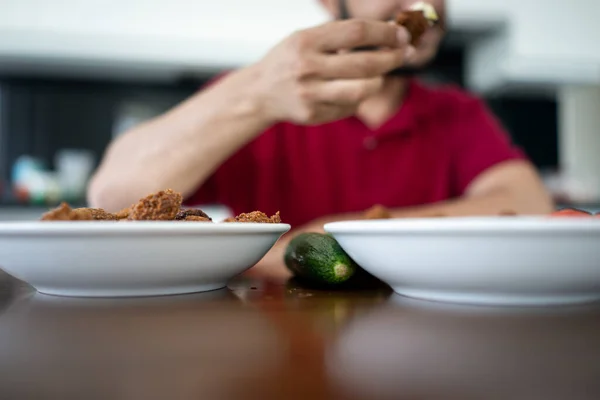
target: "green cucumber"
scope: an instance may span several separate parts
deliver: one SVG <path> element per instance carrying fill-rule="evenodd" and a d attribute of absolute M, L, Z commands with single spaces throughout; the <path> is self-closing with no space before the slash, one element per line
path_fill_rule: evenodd
<path fill-rule="evenodd" d="M 299 234 L 291 240 L 286 250 L 284 260 L 288 269 L 297 276 L 315 282 L 329 284 L 340 284 L 349 280 L 356 272 L 359 268 L 355 262 L 348 255 L 331 235 L 312 232 Z"/>

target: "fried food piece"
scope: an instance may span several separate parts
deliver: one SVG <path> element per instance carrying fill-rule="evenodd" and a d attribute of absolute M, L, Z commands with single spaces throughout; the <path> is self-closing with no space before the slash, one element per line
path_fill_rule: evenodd
<path fill-rule="evenodd" d="M 243 213 L 239 215 L 234 218 L 228 218 L 222 222 L 231 222 L 254 223 L 281 223 L 281 220 L 279 211 L 271 217 L 268 216 L 264 213 L 260 211 L 255 211 L 248 213 Z"/>
<path fill-rule="evenodd" d="M 43 221 L 80 221 L 103 220 L 117 220 L 113 214 L 109 213 L 102 209 L 88 208 L 82 208 L 72 209 L 68 204 L 63 202 L 60 206 L 44 214 L 41 219 Z"/>
<path fill-rule="evenodd" d="M 191 216 L 187 216 L 183 219 L 178 219 L 178 221 L 184 221 L 203 222 L 212 222 L 212 219 L 200 216 L 190 215 Z"/>
<path fill-rule="evenodd" d="M 271 223 L 281 223 L 282 221 L 280 216 L 280 212 L 278 211 L 273 215 L 271 217 Z"/>
<path fill-rule="evenodd" d="M 411 36 L 411 40 L 410 44 L 415 47 L 419 45 L 421 38 L 426 31 L 429 27 L 429 24 L 422 12 L 418 11 L 406 11 L 399 14 L 396 18 L 396 23 L 405 27 L 409 32 Z"/>
<path fill-rule="evenodd" d="M 366 211 L 364 215 L 364 218 L 373 220 L 378 219 L 390 219 L 391 217 L 389 210 L 381 205 L 375 205 Z"/>
<path fill-rule="evenodd" d="M 393 218 L 391 214 L 390 210 L 381 205 L 375 205 L 366 211 L 364 215 L 364 219 L 369 219 L 373 220 L 382 219 L 389 219 Z M 440 218 L 449 217 L 445 214 L 441 213 L 437 213 L 433 214 L 426 215 L 420 215 L 415 217 L 421 218 Z M 414 217 L 416 216 L 407 216 L 410 217 Z"/>
<path fill-rule="evenodd" d="M 248 222 L 265 223 L 269 223 L 271 222 L 271 218 L 266 215 L 265 213 L 258 211 L 252 211 L 254 212 L 247 213 L 243 213 L 241 214 L 236 217 L 237 222 Z"/>
<path fill-rule="evenodd" d="M 170 189 L 146 196 L 132 207 L 128 219 L 133 220 L 160 220 L 164 221 L 173 220 L 179 211 L 182 201 L 182 197 L 180 193 L 177 193 Z"/>
<path fill-rule="evenodd" d="M 590 217 L 594 215 L 589 212 L 585 211 L 574 208 L 567 208 L 555 211 L 550 214 L 550 217 Z"/>
<path fill-rule="evenodd" d="M 444 218 L 448 217 L 448 215 L 440 213 L 435 213 L 437 214 L 433 214 L 425 217 L 429 218 Z"/>
<path fill-rule="evenodd" d="M 58 207 L 43 214 L 41 218 L 42 221 L 67 221 L 71 220 L 72 209 L 67 203 L 63 202 Z"/>
<path fill-rule="evenodd" d="M 132 206 L 125 208 L 121 210 L 114 214 L 115 218 L 118 220 L 124 220 L 128 218 L 131 213 L 133 206 L 132 204 Z"/>
<path fill-rule="evenodd" d="M 422 37 L 428 29 L 438 22 L 438 16 L 432 5 L 424 2 L 419 2 L 412 7 L 411 10 L 402 12 L 397 15 L 395 21 L 398 24 L 405 27 L 411 35 L 411 46 L 418 46 Z"/>
<path fill-rule="evenodd" d="M 210 217 L 200 209 L 184 209 L 186 210 L 181 210 L 176 214 L 175 220 L 179 220 L 200 221 L 213 221 Z"/>
<path fill-rule="evenodd" d="M 113 214 L 108 212 L 103 209 L 94 208 L 90 208 L 86 210 L 90 211 L 93 220 L 102 220 L 113 221 L 117 220 L 116 216 Z M 73 211 L 84 210 L 82 209 L 77 209 Z"/>

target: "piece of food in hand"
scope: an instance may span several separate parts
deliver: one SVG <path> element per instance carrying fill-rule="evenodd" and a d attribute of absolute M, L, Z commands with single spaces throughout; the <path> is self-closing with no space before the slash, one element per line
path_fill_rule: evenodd
<path fill-rule="evenodd" d="M 580 210 L 573 208 L 566 208 L 554 212 L 549 215 L 552 217 L 590 217 L 593 215 L 592 214 L 586 211 Z"/>
<path fill-rule="evenodd" d="M 369 209 L 365 212 L 364 217 L 366 219 L 389 219 L 391 218 L 391 214 L 389 210 L 383 206 L 381 205 L 375 205 Z"/>
<path fill-rule="evenodd" d="M 200 209 L 184 209 L 186 210 L 181 210 L 176 214 L 175 220 L 182 221 L 193 221 L 206 222 L 210 222 L 213 220 L 209 216 Z"/>
<path fill-rule="evenodd" d="M 286 249 L 284 260 L 285 264 L 290 271 L 300 278 L 319 283 L 330 284 L 340 284 L 349 280 L 356 272 L 359 268 L 356 264 L 341 247 L 335 239 L 330 235 L 313 232 L 302 233 L 292 239 Z"/>
<path fill-rule="evenodd" d="M 41 218 L 42 221 L 84 221 L 101 220 L 112 221 L 117 220 L 113 214 L 109 213 L 102 209 L 90 208 L 82 208 L 72 209 L 68 204 L 63 202 L 60 206 L 44 214 Z"/>
<path fill-rule="evenodd" d="M 412 6 L 410 10 L 401 12 L 396 17 L 395 22 L 400 25 L 405 27 L 411 35 L 411 46 L 418 46 L 422 37 L 428 29 L 438 23 L 439 19 L 434 7 L 431 4 L 423 2 L 419 2 Z"/>
<path fill-rule="evenodd" d="M 173 220 L 176 216 L 180 209 L 182 201 L 182 197 L 180 193 L 177 193 L 170 189 L 153 194 L 152 194 L 142 199 L 136 204 L 132 208 L 128 218 L 131 220 L 160 220 L 164 221 Z"/>
<path fill-rule="evenodd" d="M 224 220 L 223 222 L 231 222 L 254 223 L 281 223 L 281 220 L 279 211 L 271 217 L 260 211 L 254 211 L 249 213 L 242 213 L 235 217 L 231 217 Z"/>

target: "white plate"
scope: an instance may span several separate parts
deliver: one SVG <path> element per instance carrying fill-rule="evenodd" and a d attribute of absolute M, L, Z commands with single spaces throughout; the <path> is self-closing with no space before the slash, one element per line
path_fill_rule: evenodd
<path fill-rule="evenodd" d="M 478 304 L 513 305 L 541 305 L 579 303 L 600 300 L 600 219 L 587 218 L 503 217 L 485 217 L 481 218 L 442 218 L 336 222 L 325 225 L 325 230 L 331 233 L 350 256 L 366 270 L 391 286 L 395 292 L 410 297 L 439 301 Z"/>
<path fill-rule="evenodd" d="M 270 249 L 281 236 L 291 228 L 288 224 L 165 222 L 150 222 L 16 222 L 0 223 L 0 267 L 10 274 L 32 285 L 41 293 L 68 296 L 104 297 L 123 296 L 149 296 L 201 292 L 225 287 L 228 280 L 256 264 Z"/>

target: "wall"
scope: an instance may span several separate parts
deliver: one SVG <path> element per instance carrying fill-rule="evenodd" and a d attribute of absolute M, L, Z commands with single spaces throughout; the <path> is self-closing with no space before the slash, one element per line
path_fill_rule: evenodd
<path fill-rule="evenodd" d="M 597 201 L 600 197 L 600 86 L 596 87 L 589 86 L 583 87 L 572 86 L 561 89 L 559 96 L 560 136 L 560 145 L 562 165 L 565 178 L 572 192 L 582 201 Z"/>
<path fill-rule="evenodd" d="M 473 47 L 469 57 L 469 70 L 468 85 L 481 93 L 508 87 L 518 89 L 523 85 L 531 88 L 558 89 L 561 85 L 574 84 L 600 84 L 600 48 L 597 43 L 600 36 L 600 25 L 597 21 L 597 17 L 600 13 L 600 0 L 576 0 L 552 2 L 546 2 L 539 0 L 507 0 L 500 2 L 482 2 L 478 6 L 476 0 L 452 0 L 450 4 L 454 4 L 452 11 L 458 20 L 471 9 L 486 9 L 480 13 L 484 16 L 496 15 L 494 21 L 503 20 L 501 28 L 496 28 L 493 35 L 483 35 L 472 40 Z"/>
<path fill-rule="evenodd" d="M 317 24 L 327 19 L 316 0 L 164 0 L 158 1 L 130 0 L 126 1 L 108 0 L 0 0 L 0 69 L 6 72 L 26 70 L 114 77 L 123 79 L 162 78 L 167 79 L 186 71 L 194 72 L 246 64 L 259 58 L 275 43 L 294 30 Z M 561 84 L 600 82 L 600 51 L 596 42 L 600 34 L 600 25 L 595 21 L 600 13 L 600 0 L 576 0 L 553 2 L 538 0 L 506 0 L 500 1 L 446 0 L 451 29 L 469 32 L 465 39 L 472 48 L 467 82 L 472 89 L 484 92 L 511 85 L 535 84 L 554 88 Z M 477 45 L 486 40 L 486 46 Z"/>
<path fill-rule="evenodd" d="M 113 0 L 18 0 L 0 0 L 0 58 L 6 62 L 27 65 L 30 60 L 41 61 L 49 67 L 56 63 L 74 65 L 76 69 L 94 69 L 94 62 L 103 67 L 94 72 L 101 74 L 111 70 L 121 70 L 124 75 L 137 75 L 145 70 L 147 75 L 154 76 L 162 74 L 168 76 L 175 68 L 197 70 L 236 66 L 254 61 L 288 33 L 301 27 L 315 24 L 326 19 L 324 12 L 313 0 L 254 0 L 250 1 L 230 0 L 209 1 L 195 0 L 148 1 L 140 0 L 117 1 Z M 130 74 L 122 70 L 132 70 Z"/>

